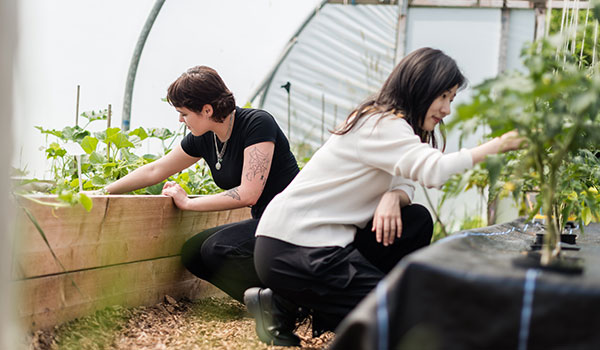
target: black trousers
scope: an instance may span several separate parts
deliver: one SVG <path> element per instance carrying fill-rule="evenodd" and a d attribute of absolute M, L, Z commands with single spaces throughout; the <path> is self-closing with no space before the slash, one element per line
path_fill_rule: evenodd
<path fill-rule="evenodd" d="M 193 274 L 211 283 L 235 299 L 243 303 L 243 294 L 246 289 L 253 287 L 265 287 L 257 276 L 254 266 L 253 257 L 256 238 L 255 233 L 259 219 L 250 219 L 239 222 L 223 225 L 200 232 L 184 243 L 181 255 L 183 265 Z"/>
<path fill-rule="evenodd" d="M 354 242 L 346 247 L 303 247 L 268 237 L 261 236 L 257 238 L 255 250 L 255 265 L 259 277 L 264 284 L 273 290 L 275 300 L 281 298 L 313 311 L 313 329 L 318 331 L 333 330 L 341 321 L 377 284 L 404 256 L 430 243 L 433 231 L 433 223 L 428 210 L 420 205 L 414 204 L 403 208 L 401 212 L 403 227 L 401 238 L 395 240 L 393 244 L 386 247 L 375 241 L 375 233 L 371 231 L 371 222 L 363 229 L 358 229 Z"/>

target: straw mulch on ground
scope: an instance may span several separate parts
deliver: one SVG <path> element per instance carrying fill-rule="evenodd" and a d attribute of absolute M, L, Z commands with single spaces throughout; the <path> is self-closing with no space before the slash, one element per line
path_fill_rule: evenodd
<path fill-rule="evenodd" d="M 333 333 L 327 333 L 318 338 L 312 338 L 310 325 L 307 321 L 299 327 L 297 333 L 302 339 L 302 348 L 286 348 L 266 345 L 260 342 L 255 334 L 254 321 L 247 312 L 245 306 L 230 298 L 211 297 L 196 301 L 183 300 L 177 301 L 166 295 L 164 302 L 151 307 L 126 308 L 120 307 L 107 308 L 94 314 L 56 327 L 50 330 L 38 331 L 28 336 L 27 343 L 29 350 L 133 350 L 137 349 L 152 350 L 179 349 L 183 350 L 250 349 L 254 350 L 297 349 L 324 349 L 333 339 Z"/>

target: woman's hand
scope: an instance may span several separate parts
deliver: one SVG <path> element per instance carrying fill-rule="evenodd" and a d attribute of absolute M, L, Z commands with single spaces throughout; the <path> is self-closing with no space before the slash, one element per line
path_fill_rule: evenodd
<path fill-rule="evenodd" d="M 401 237 L 402 229 L 400 195 L 396 192 L 386 192 L 382 197 L 376 209 L 374 214 L 372 231 L 376 232 L 376 239 L 378 243 L 381 243 L 386 246 L 393 244 L 395 237 Z"/>
<path fill-rule="evenodd" d="M 519 149 L 525 146 L 527 141 L 526 137 L 521 137 L 516 130 L 512 130 L 483 144 L 470 149 L 471 154 L 474 165 L 484 160 L 486 156 Z"/>
<path fill-rule="evenodd" d="M 526 143 L 526 138 L 520 136 L 516 130 L 512 130 L 500 136 L 500 153 L 501 153 L 513 150 L 517 150 L 523 147 Z"/>
<path fill-rule="evenodd" d="M 184 189 L 178 184 L 172 181 L 167 181 L 163 187 L 162 194 L 167 196 L 172 197 L 175 204 L 179 209 L 186 210 L 189 199 Z"/>

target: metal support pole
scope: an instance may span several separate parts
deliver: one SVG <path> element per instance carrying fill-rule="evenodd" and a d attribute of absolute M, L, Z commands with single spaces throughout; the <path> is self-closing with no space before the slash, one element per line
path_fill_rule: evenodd
<path fill-rule="evenodd" d="M 157 0 L 154 5 L 146 21 L 138 39 L 130 64 L 127 78 L 123 104 L 122 117 L 122 124 L 121 129 L 125 131 L 129 130 L 130 126 L 132 96 L 136 73 L 139 62 L 144 45 L 155 20 L 156 19 L 165 0 Z"/>
<path fill-rule="evenodd" d="M 287 93 L 287 126 L 288 134 L 287 132 L 288 141 L 291 141 L 291 84 L 288 80 L 285 84 L 280 87 L 285 89 Z"/>
<path fill-rule="evenodd" d="M 394 64 L 404 57 L 406 49 L 406 42 L 407 20 L 409 0 L 398 0 L 399 13 L 396 34 L 396 48 L 394 54 Z"/>
<path fill-rule="evenodd" d="M 505 5 L 501 11 L 501 32 L 499 52 L 498 67 L 498 73 L 503 73 L 506 69 L 507 61 L 508 41 L 510 22 L 510 9 L 506 5 L 506 0 Z"/>
<path fill-rule="evenodd" d="M 323 145 L 324 141 L 324 132 L 325 126 L 324 128 L 325 122 L 325 96 L 323 92 L 322 94 L 322 108 L 321 123 L 322 121 L 321 130 L 321 145 Z"/>

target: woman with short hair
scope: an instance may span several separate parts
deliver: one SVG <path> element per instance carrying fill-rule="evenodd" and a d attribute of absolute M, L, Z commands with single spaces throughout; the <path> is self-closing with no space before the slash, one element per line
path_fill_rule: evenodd
<path fill-rule="evenodd" d="M 182 210 L 203 211 L 214 211 L 246 207 L 251 206 L 252 218 L 241 222 L 228 224 L 203 231 L 188 240 L 182 248 L 182 262 L 193 274 L 210 282 L 241 302 L 245 290 L 254 286 L 263 286 L 254 269 L 253 258 L 256 226 L 267 204 L 286 187 L 299 171 L 295 158 L 291 152 L 288 141 L 272 116 L 264 110 L 236 107 L 234 96 L 215 70 L 205 66 L 198 66 L 190 69 L 173 82 L 168 89 L 167 101 L 179 112 L 179 121 L 185 124 L 189 131 L 180 144 L 163 157 L 136 170 L 106 187 L 106 191 L 111 194 L 124 193 L 156 184 L 204 159 L 216 184 L 227 191 L 217 194 L 190 198 L 182 187 L 171 181 L 164 185 L 162 193 L 173 198 L 175 205 Z"/>

